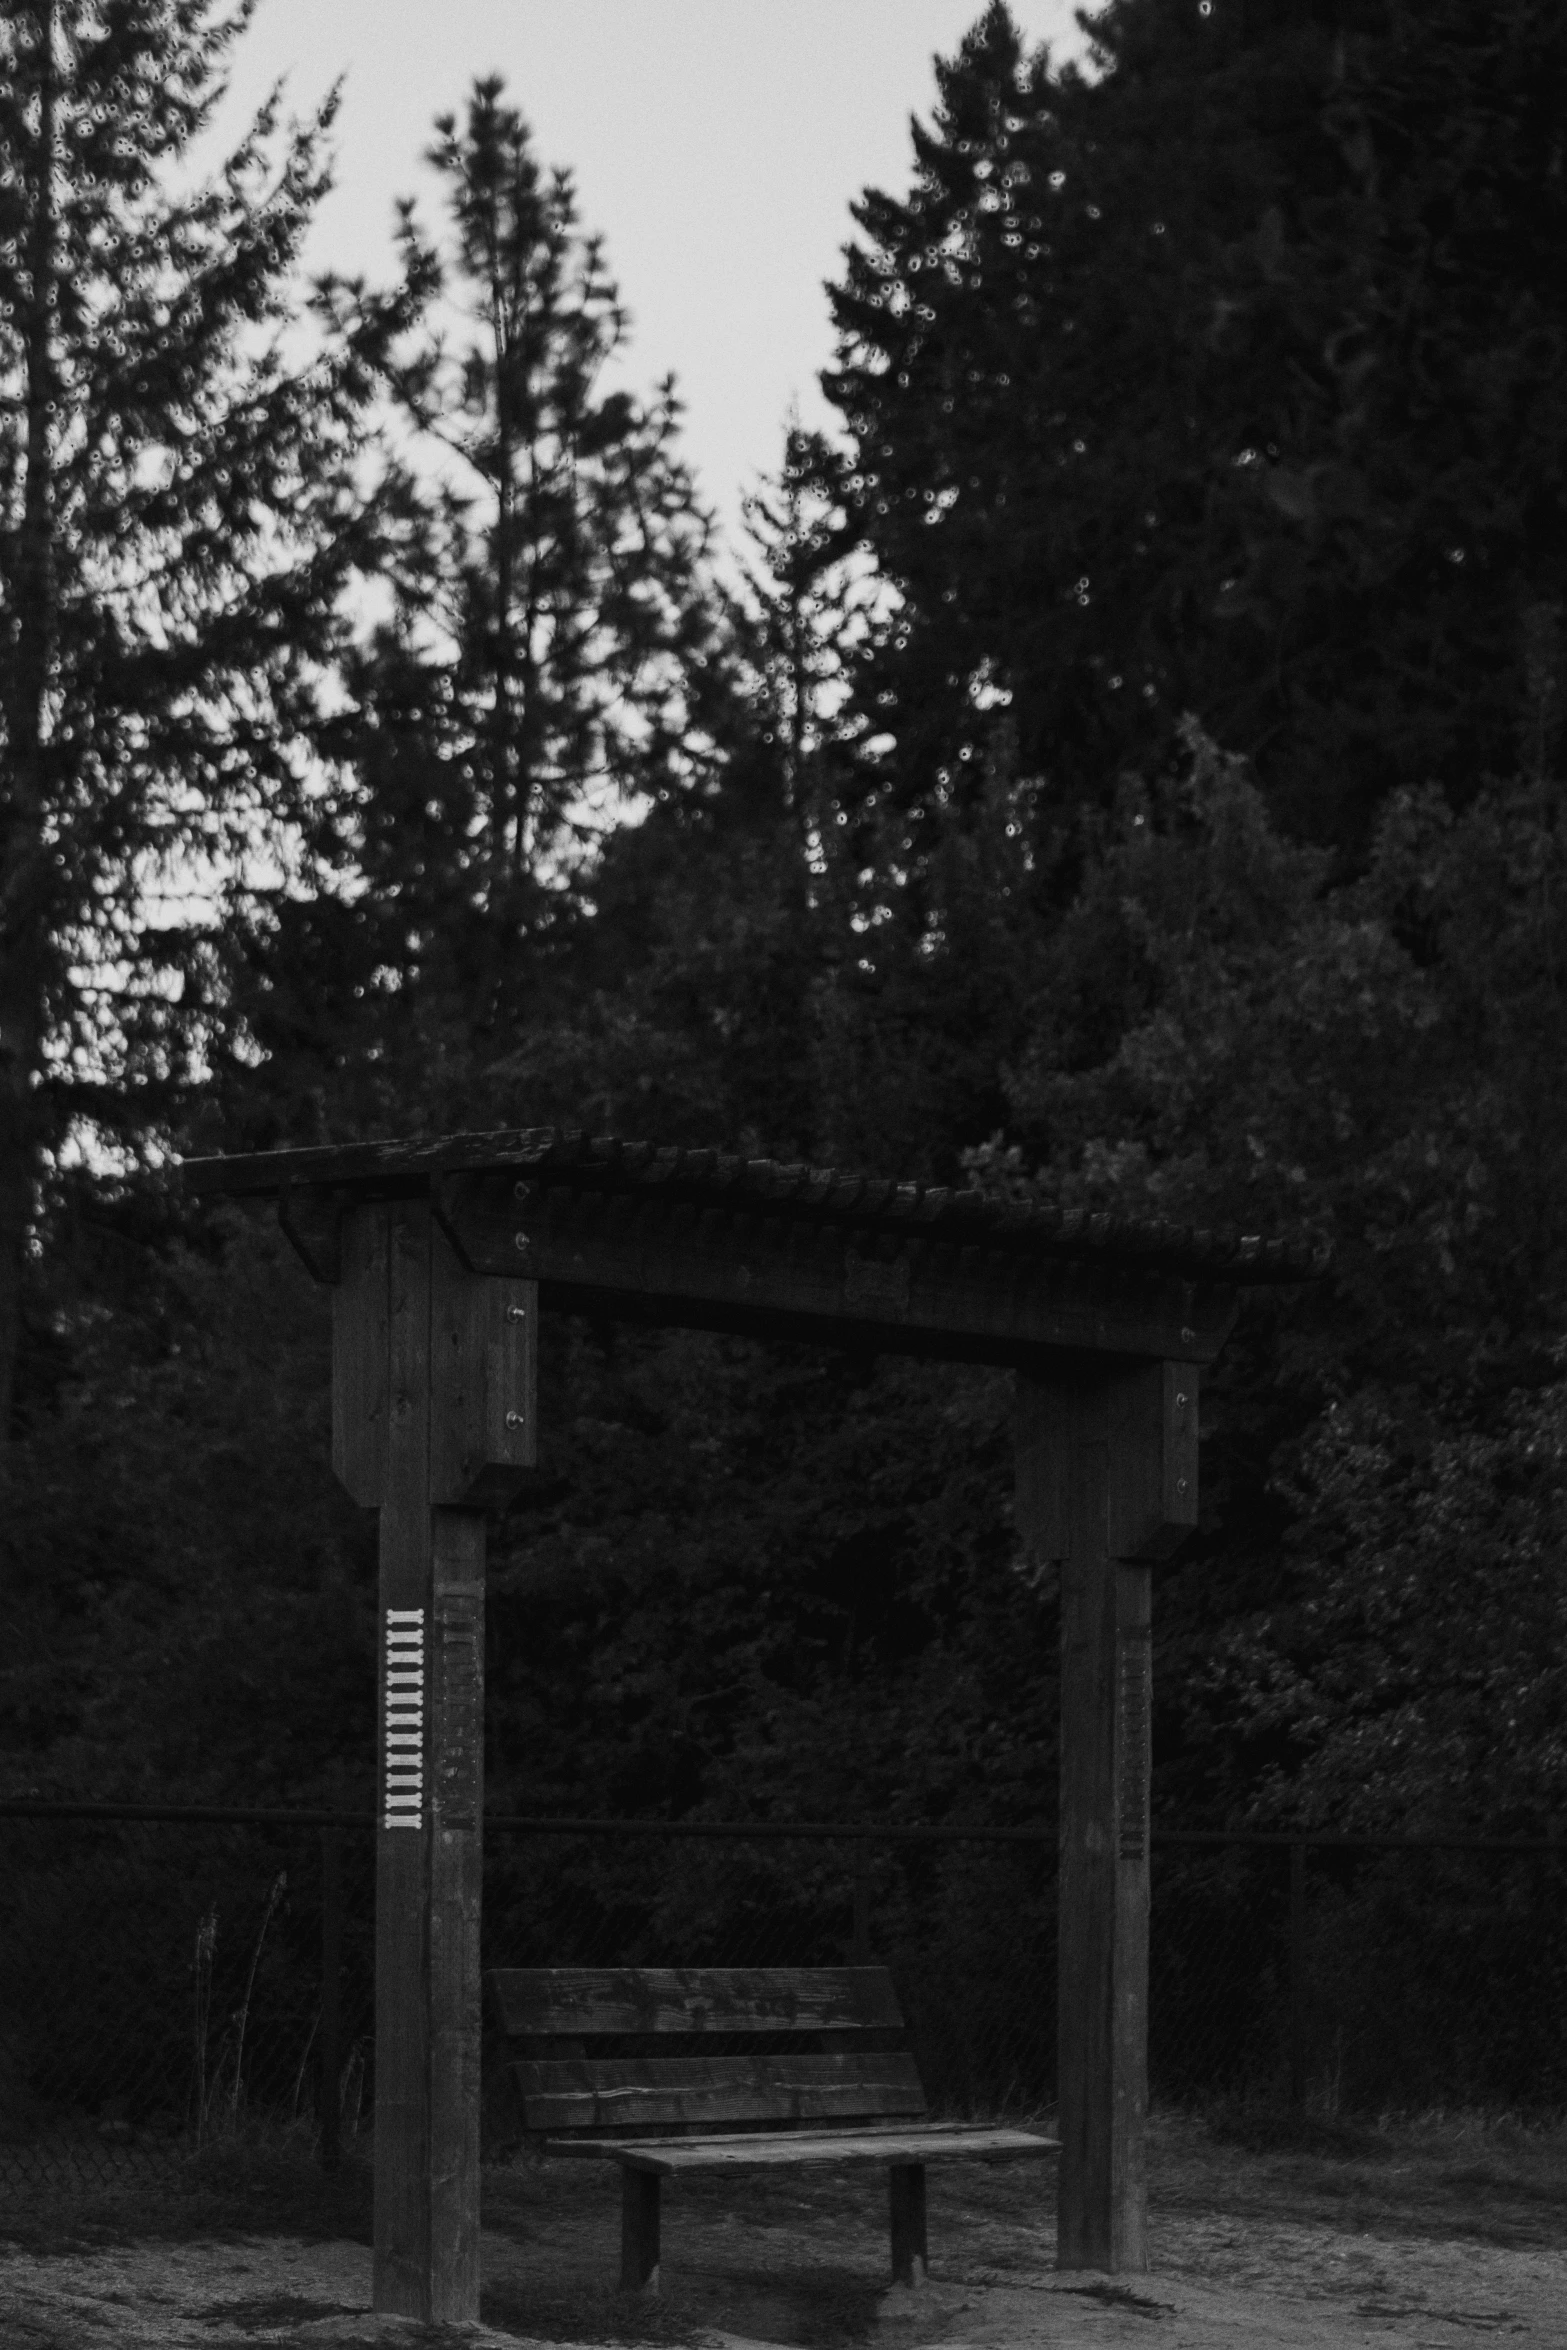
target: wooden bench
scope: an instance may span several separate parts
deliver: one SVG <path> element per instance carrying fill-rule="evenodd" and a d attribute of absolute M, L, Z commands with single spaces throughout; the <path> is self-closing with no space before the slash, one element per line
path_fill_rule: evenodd
<path fill-rule="evenodd" d="M 490 1971 L 484 1978 L 491 2027 L 505 2042 L 523 2131 L 553 2155 L 618 2160 L 622 2171 L 622 2287 L 658 2289 L 661 2180 L 684 2173 L 780 2165 L 885 2163 L 889 2170 L 892 2275 L 898 2284 L 919 2284 L 927 2268 L 925 2165 L 958 2157 L 1021 2158 L 1056 2153 L 1060 2142 L 1020 2129 L 932 2123 L 890 1976 L 881 1966 L 807 1970 L 538 1968 Z"/>

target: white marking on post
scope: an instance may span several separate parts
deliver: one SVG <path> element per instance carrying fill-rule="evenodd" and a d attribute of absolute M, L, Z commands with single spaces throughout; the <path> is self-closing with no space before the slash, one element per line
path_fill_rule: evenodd
<path fill-rule="evenodd" d="M 383 1827 L 419 1827 L 423 1824 L 424 1792 L 423 1753 L 424 1609 L 387 1609 L 385 1623 L 383 1795 Z"/>

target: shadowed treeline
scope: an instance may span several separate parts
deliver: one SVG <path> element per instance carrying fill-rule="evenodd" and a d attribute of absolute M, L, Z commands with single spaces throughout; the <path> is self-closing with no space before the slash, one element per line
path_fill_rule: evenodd
<path fill-rule="evenodd" d="M 16 1388 L 3 1526 L 5 1782 L 12 1793 L 263 1803 L 369 1799 L 372 1541 L 327 1472 L 326 1314 L 272 1230 L 180 1199 L 169 1154 L 553 1121 L 1261 1231 L 1322 1230 L 1335 1259 L 1311 1294 L 1252 1304 L 1204 1396 L 1204 1522 L 1156 1593 L 1155 1819 L 1540 1835 L 1561 1825 L 1564 913 L 1560 801 L 1561 25 L 1537 0 L 1489 10 L 1323 0 L 1266 11 L 1109 8 L 1096 79 L 1051 73 L 993 7 L 941 73 L 905 195 L 867 194 L 838 287 L 837 440 L 792 436 L 757 521 L 750 592 L 722 587 L 679 446 L 675 395 L 605 389 L 625 329 L 606 264 L 496 85 L 436 131 L 442 213 L 405 222 L 397 286 L 301 289 L 293 273 L 327 134 L 272 126 L 206 197 L 169 192 L 226 37 L 218 11 L 59 5 L 1 8 L 0 462 L 3 1198 Z M 542 1477 L 491 1535 L 489 1798 L 516 1811 L 1035 1822 L 1054 1813 L 1055 1597 L 1014 1556 L 1007 1382 L 991 1375 L 564 1322 L 544 1334 Z M 125 151 L 99 157 L 94 107 L 114 106 Z"/>

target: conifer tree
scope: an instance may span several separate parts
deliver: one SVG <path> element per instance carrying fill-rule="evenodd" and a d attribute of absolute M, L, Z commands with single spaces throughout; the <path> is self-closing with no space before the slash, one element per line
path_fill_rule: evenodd
<path fill-rule="evenodd" d="M 570 175 L 541 168 L 526 123 L 495 78 L 476 84 L 462 115 L 441 118 L 429 156 L 445 202 L 441 233 L 427 234 L 411 201 L 399 207 L 403 297 L 413 321 L 387 374 L 393 450 L 387 485 L 404 523 L 384 578 L 391 608 L 345 671 L 353 711 L 344 731 L 362 790 L 337 846 L 366 884 L 346 939 L 338 908 L 286 910 L 281 953 L 263 975 L 256 1018 L 269 1043 L 282 1028 L 362 1118 L 465 1119 L 483 1071 L 514 1045 L 542 966 L 582 905 L 585 877 L 608 824 L 627 807 L 707 788 L 731 695 L 721 607 L 708 567 L 710 526 L 678 447 L 679 407 L 672 380 L 640 399 L 621 380 L 630 328 L 598 239 L 583 232 Z M 288 964 L 303 959 L 335 970 L 333 1021 L 292 1026 Z M 366 311 L 364 287 L 340 284 L 330 296 L 349 330 Z"/>
<path fill-rule="evenodd" d="M 875 585 L 853 561 L 853 543 L 845 534 L 841 502 L 833 493 L 836 452 L 823 435 L 803 429 L 795 413 L 787 426 L 780 472 L 746 497 L 744 514 L 750 554 L 746 569 L 750 625 L 747 651 L 782 764 L 787 798 L 820 865 L 832 845 L 828 828 L 848 819 L 833 778 L 841 742 L 835 720 L 844 695 L 846 666 L 873 621 Z"/>
<path fill-rule="evenodd" d="M 1511 765 L 1527 693 L 1528 612 L 1563 602 L 1567 532 L 1558 459 L 1567 407 L 1557 289 L 1567 271 L 1567 186 L 1560 125 L 1567 93 L 1567 24 L 1550 1 L 1278 0 L 1119 0 L 1092 15 L 1096 69 L 1052 68 L 997 0 L 939 73 L 939 99 L 904 197 L 868 191 L 834 302 L 840 355 L 827 384 L 848 435 L 837 478 L 899 610 L 857 668 L 868 784 L 906 811 L 917 835 L 977 789 L 988 697 L 1008 696 L 1023 772 L 1045 779 L 1045 824 L 1111 795 L 1119 772 L 1163 759 L 1184 710 L 1248 757 L 1289 823 L 1364 853 L 1380 797 L 1435 778 L 1456 798 Z"/>
<path fill-rule="evenodd" d="M 270 103 L 218 174 L 190 190 L 176 182 L 222 91 L 224 59 L 251 11 L 202 0 L 4 0 L 0 8 L 0 1433 L 9 1425 L 24 1259 L 46 1175 L 86 1130 L 134 1155 L 175 1104 L 222 1022 L 212 943 L 258 854 L 284 850 L 307 789 L 319 675 L 336 648 L 339 592 L 364 546 L 350 470 L 371 375 L 366 341 L 314 356 L 293 339 L 292 265 L 327 176 L 323 144 L 331 110 L 285 130 Z"/>

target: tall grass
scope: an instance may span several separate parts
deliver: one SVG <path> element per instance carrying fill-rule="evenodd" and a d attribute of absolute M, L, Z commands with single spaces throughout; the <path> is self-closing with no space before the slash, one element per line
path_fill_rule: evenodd
<path fill-rule="evenodd" d="M 242 2096 L 244 2046 L 256 1976 L 268 1929 L 287 1889 L 287 1873 L 280 1870 L 270 1887 L 252 1947 L 241 2002 L 230 2016 L 209 2074 L 208 2061 L 213 1970 L 219 1920 L 215 1907 L 201 1920 L 197 1928 L 195 1971 L 195 2057 L 193 2084 L 198 2148 L 209 2143 L 220 2120 L 231 2137 L 238 2129 Z"/>

